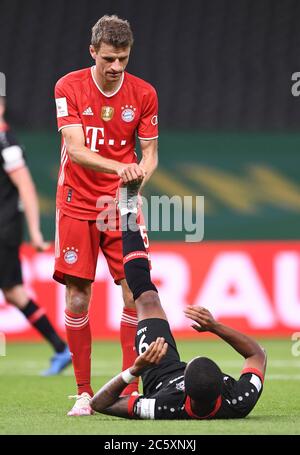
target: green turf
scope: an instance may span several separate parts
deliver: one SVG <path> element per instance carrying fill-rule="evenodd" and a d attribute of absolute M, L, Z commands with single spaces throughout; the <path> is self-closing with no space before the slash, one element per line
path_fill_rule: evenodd
<path fill-rule="evenodd" d="M 246 419 L 239 420 L 193 421 L 134 421 L 99 415 L 82 418 L 67 418 L 66 413 L 72 405 L 67 396 L 76 393 L 71 366 L 62 375 L 49 378 L 39 377 L 39 372 L 48 366 L 48 359 L 51 353 L 49 348 L 44 344 L 8 344 L 6 357 L 0 357 L 0 434 L 90 434 L 113 435 L 146 435 L 245 434 L 300 434 L 300 396 L 299 392 L 300 376 L 300 357 L 293 357 L 291 351 L 292 342 L 288 340 L 269 340 L 260 342 L 267 348 L 269 361 L 265 386 L 262 396 L 256 407 Z M 213 358 L 219 363 L 223 371 L 237 377 L 242 365 L 242 359 L 229 347 L 218 341 L 201 341 L 197 342 L 179 342 L 178 346 L 184 361 L 198 355 L 205 355 Z M 118 343 L 107 343 L 95 343 L 93 347 L 93 386 L 95 390 L 113 375 L 119 372 L 120 364 L 120 349 Z"/>

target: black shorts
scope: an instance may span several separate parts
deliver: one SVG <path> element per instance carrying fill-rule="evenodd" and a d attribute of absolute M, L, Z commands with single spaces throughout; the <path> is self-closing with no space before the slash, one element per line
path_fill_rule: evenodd
<path fill-rule="evenodd" d="M 181 361 L 176 344 L 167 321 L 162 319 L 153 318 L 142 321 L 138 324 L 138 329 L 136 341 L 136 348 L 138 353 L 140 354 L 158 337 L 164 337 L 166 342 L 168 343 L 168 349 L 167 353 L 158 366 L 153 367 L 147 370 L 142 374 L 143 390 L 144 395 L 146 395 L 154 393 L 158 384 L 176 376 L 178 371 L 182 373 L 186 367 L 186 363 Z"/>
<path fill-rule="evenodd" d="M 22 276 L 21 265 L 19 257 L 19 246 L 9 246 L 4 244 L 0 241 L 0 289 L 10 289 L 16 285 L 23 284 Z"/>

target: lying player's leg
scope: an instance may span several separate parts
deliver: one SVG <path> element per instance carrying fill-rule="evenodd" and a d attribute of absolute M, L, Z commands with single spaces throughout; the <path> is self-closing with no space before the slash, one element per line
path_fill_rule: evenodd
<path fill-rule="evenodd" d="M 120 339 L 122 351 L 122 371 L 127 370 L 134 362 L 137 356 L 136 352 L 135 343 L 138 321 L 136 307 L 132 294 L 128 286 L 126 279 L 119 281 L 122 288 L 122 293 L 124 305 L 121 318 L 120 327 Z M 138 394 L 138 388 L 139 380 L 138 378 L 130 384 L 123 390 L 122 395 L 123 396 L 134 394 Z"/>
<path fill-rule="evenodd" d="M 119 217 L 115 220 L 116 212 L 116 208 L 114 203 L 111 213 L 114 229 L 109 229 L 107 224 L 98 223 L 100 231 L 100 247 L 105 257 L 111 274 L 116 284 L 120 284 L 122 288 L 122 292 L 124 304 L 120 326 L 120 337 L 123 357 L 122 366 L 122 370 L 125 370 L 133 364 L 136 357 L 135 340 L 138 322 L 135 302 L 131 291 L 125 278 L 123 263 L 122 231 L 119 228 Z M 145 225 L 143 215 L 139 210 L 137 221 L 138 228 L 143 231 L 143 242 L 147 255 L 149 252 L 149 242 L 145 232 Z M 122 396 L 138 392 L 138 379 L 123 390 Z M 103 226 L 105 229 L 101 230 Z M 148 306 L 150 304 L 148 299 Z"/>
<path fill-rule="evenodd" d="M 135 198 L 136 189 L 129 187 L 124 188 L 129 191 L 122 193 L 122 188 L 120 188 L 120 195 L 121 201 L 119 205 L 122 221 L 122 233 L 123 245 L 124 267 L 126 278 L 136 303 L 139 321 L 138 326 L 136 342 L 136 348 L 139 355 L 146 351 L 149 345 L 159 337 L 164 337 L 169 346 L 168 353 L 162 361 L 159 367 L 153 367 L 142 376 L 143 380 L 144 390 L 151 390 L 159 378 L 170 374 L 173 370 L 177 370 L 180 363 L 180 359 L 177 350 L 176 344 L 170 330 L 166 315 L 161 305 L 157 290 L 151 279 L 148 257 L 137 223 L 136 206 L 134 200 L 137 204 L 137 198 Z M 127 203 L 129 198 L 130 203 Z"/>
<path fill-rule="evenodd" d="M 115 283 L 121 286 L 123 299 L 124 304 L 120 322 L 120 338 L 122 353 L 122 371 L 127 369 L 133 364 L 136 357 L 135 344 L 135 339 L 138 323 L 135 303 L 131 292 L 127 284 L 124 273 L 122 249 L 122 236 L 120 230 L 107 230 L 100 232 L 100 247 L 106 259 L 110 273 Z M 138 393 L 138 378 L 126 387 L 123 392 L 123 395 L 130 395 L 134 393 Z M 114 316 L 119 319 L 119 313 Z"/>

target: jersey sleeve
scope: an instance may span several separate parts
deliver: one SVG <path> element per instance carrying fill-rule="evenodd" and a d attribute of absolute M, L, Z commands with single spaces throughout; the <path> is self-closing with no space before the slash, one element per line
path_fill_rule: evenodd
<path fill-rule="evenodd" d="M 26 162 L 24 154 L 24 151 L 10 132 L 7 132 L 5 139 L 5 146 L 1 149 L 0 154 L 1 157 L 0 162 L 4 170 L 7 174 L 11 173 L 22 167 L 26 166 Z"/>
<path fill-rule="evenodd" d="M 55 97 L 57 118 L 58 130 L 59 131 L 66 127 L 71 126 L 81 126 L 82 122 L 79 113 L 74 92 L 71 85 L 62 79 L 57 82 L 55 89 Z"/>
<path fill-rule="evenodd" d="M 263 387 L 263 380 L 262 375 L 258 372 L 253 372 L 249 370 L 242 370 L 239 380 L 233 380 L 227 390 L 226 399 L 235 417 L 244 417 L 249 414 L 256 404 L 261 395 Z"/>
<path fill-rule="evenodd" d="M 158 101 L 156 92 L 152 86 L 151 88 L 144 96 L 142 106 L 142 111 L 139 124 L 137 130 L 138 138 L 142 140 L 149 140 L 154 139 L 158 137 Z"/>

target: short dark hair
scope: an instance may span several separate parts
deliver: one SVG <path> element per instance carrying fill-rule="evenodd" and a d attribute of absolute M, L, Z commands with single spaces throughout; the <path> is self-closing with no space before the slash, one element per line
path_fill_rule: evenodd
<path fill-rule="evenodd" d="M 215 401 L 221 393 L 222 389 L 223 377 L 221 370 L 215 362 L 208 358 L 204 357 L 197 357 L 189 362 L 185 371 L 185 392 L 189 397 L 200 404 L 207 405 Z"/>
<path fill-rule="evenodd" d="M 117 48 L 124 48 L 133 45 L 133 36 L 131 28 L 129 22 L 126 20 L 124 20 L 115 15 L 110 16 L 106 15 L 98 20 L 96 24 L 92 28 L 92 34 L 91 43 L 98 52 L 102 42 L 108 44 L 109 44 Z"/>

